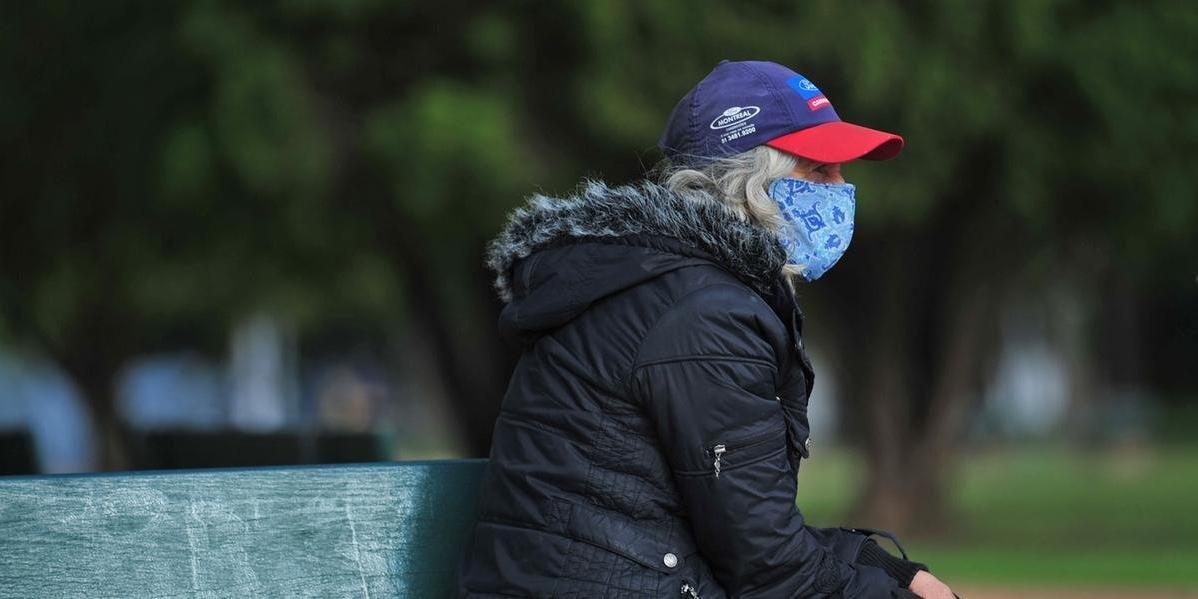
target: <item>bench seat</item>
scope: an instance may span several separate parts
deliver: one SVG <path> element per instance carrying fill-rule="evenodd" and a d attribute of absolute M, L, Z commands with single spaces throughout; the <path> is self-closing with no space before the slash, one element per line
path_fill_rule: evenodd
<path fill-rule="evenodd" d="M 0 477 L 0 597 L 448 597 L 456 563 L 476 515 L 478 490 L 486 459 L 251 468 L 142 471 L 92 474 Z"/>

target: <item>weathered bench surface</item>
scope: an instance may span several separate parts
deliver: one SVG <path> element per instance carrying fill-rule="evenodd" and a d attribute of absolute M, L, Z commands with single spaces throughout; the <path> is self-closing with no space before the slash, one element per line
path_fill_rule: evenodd
<path fill-rule="evenodd" d="M 443 597 L 449 595 L 452 573 L 476 514 L 478 489 L 486 459 L 395 462 L 325 466 L 157 471 L 0 478 L 0 597 Z"/>

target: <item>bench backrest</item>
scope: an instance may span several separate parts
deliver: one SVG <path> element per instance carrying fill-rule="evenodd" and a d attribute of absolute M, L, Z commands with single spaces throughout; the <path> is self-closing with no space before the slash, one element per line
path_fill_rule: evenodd
<path fill-rule="evenodd" d="M 325 466 L 128 472 L 103 474 L 0 477 L 0 597 L 133 597 L 166 596 L 223 597 L 448 597 L 456 564 L 476 516 L 478 491 L 486 459 L 395 462 Z"/>

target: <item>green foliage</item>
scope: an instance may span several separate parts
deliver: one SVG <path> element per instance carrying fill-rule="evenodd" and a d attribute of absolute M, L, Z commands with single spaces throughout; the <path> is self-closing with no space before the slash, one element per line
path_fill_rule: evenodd
<path fill-rule="evenodd" d="M 959 455 L 953 504 L 955 525 L 940 539 L 912 539 L 903 543 L 916 560 L 925 561 L 948 582 L 1025 583 L 1066 585 L 1141 584 L 1157 587 L 1198 584 L 1198 572 L 1188 566 L 1198 554 L 1198 520 L 1192 514 L 1192 498 L 1198 491 L 1198 480 L 1189 475 L 1198 456 L 1192 445 L 1147 447 L 1101 448 L 1087 454 L 1048 445 Z M 849 454 L 834 451 L 804 465 L 800 481 L 799 502 L 811 522 L 820 525 L 845 522 L 851 500 L 862 483 L 862 463 Z"/>
<path fill-rule="evenodd" d="M 303 79 L 301 59 L 276 39 L 265 36 L 247 15 L 231 10 L 217 10 L 213 4 L 197 4 L 180 25 L 181 36 L 188 49 L 202 60 L 212 76 L 214 87 L 210 104 L 203 108 L 212 122 L 217 149 L 228 161 L 250 194 L 286 197 L 289 203 L 326 193 L 330 175 L 330 145 L 314 106 L 313 92 Z"/>
<path fill-rule="evenodd" d="M 1192 109 L 1198 81 L 1198 5 L 1168 1 L 1096 4 L 1080 0 L 746 3 L 635 2 L 410 4 L 363 0 L 285 0 L 249 4 L 211 0 L 163 3 L 129 0 L 86 4 L 51 2 L 9 5 L 0 21 L 0 144 L 5 150 L 0 238 L 5 249 L 0 295 L 0 331 L 54 354 L 73 343 L 70 332 L 106 313 L 138 352 L 157 342 L 219 346 L 228 321 L 263 307 L 288 315 L 305 329 L 323 327 L 328 313 L 364 322 L 397 322 L 424 286 L 462 313 L 462 331 L 481 330 L 486 298 L 477 292 L 482 247 L 510 209 L 534 191 L 562 192 L 585 174 L 626 181 L 656 159 L 655 142 L 674 103 L 720 59 L 762 58 L 789 64 L 819 82 L 843 118 L 902 133 L 909 142 L 903 156 L 886 165 L 852 164 L 845 171 L 860 188 L 862 233 L 923 229 L 966 216 L 1017 222 L 1028 254 L 1067 255 L 1072 240 L 1083 239 L 1133 279 L 1163 279 L 1176 288 L 1177 266 L 1198 260 L 1198 185 L 1189 168 L 1198 156 L 1198 117 Z"/>
<path fill-rule="evenodd" d="M 1020 596 L 1019 590 L 1030 587 L 1067 590 L 1080 593 L 1090 590 L 1110 594 L 1105 596 L 1134 596 L 1147 589 L 1191 592 L 1198 584 L 1192 564 L 1198 561 L 1198 550 L 1191 548 L 1179 549 L 1124 549 L 1110 548 L 1097 550 L 1080 546 L 1068 551 L 974 547 L 952 547 L 915 545 L 907 549 L 917 552 L 918 559 L 934 565 L 938 577 L 955 587 L 959 584 L 1013 587 L 1014 596 Z M 1163 593 L 1159 596 L 1178 596 L 1171 593 Z"/>
<path fill-rule="evenodd" d="M 452 238 L 483 232 L 497 217 L 496 207 L 504 204 L 493 200 L 492 196 L 507 197 L 520 192 L 520 185 L 528 183 L 522 175 L 533 169 L 519 144 L 522 133 L 515 112 L 507 99 L 491 92 L 477 90 L 449 81 L 432 81 L 413 90 L 404 101 L 376 109 L 367 118 L 365 129 L 370 149 L 379 170 L 391 185 L 391 196 L 399 211 L 424 227 Z"/>

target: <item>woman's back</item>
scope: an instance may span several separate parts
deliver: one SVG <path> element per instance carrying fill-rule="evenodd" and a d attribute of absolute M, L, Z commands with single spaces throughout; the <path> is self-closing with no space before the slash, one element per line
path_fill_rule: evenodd
<path fill-rule="evenodd" d="M 666 463 L 649 420 L 624 387 L 645 333 L 678 297 L 700 287 L 738 281 L 702 252 L 665 232 L 693 239 L 701 232 L 699 218 L 683 219 L 660 197 L 593 184 L 575 201 L 534 200 L 526 212 L 518 212 L 492 247 L 490 257 L 497 272 L 535 246 L 531 257 L 518 263 L 511 279 L 501 278 L 497 285 L 511 299 L 500 318 L 501 334 L 524 347 L 496 423 L 479 524 L 463 577 L 464 591 L 521 595 L 660 596 L 677 593 L 685 579 L 695 586 L 703 576 L 691 555 L 695 550 Z M 740 234 L 752 234 L 754 230 L 741 226 Z"/>
<path fill-rule="evenodd" d="M 691 203 L 654 184 L 615 188 L 592 182 L 580 196 L 566 200 L 536 198 L 516 213 L 491 247 L 490 264 L 499 275 L 496 284 L 507 303 L 499 322 L 502 335 L 525 349 L 509 385 L 495 429 L 479 522 L 459 575 L 461 596 L 724 596 L 729 592 L 836 589 L 862 577 L 838 567 L 827 533 L 804 527 L 794 504 L 794 476 L 807 439 L 806 402 L 811 373 L 797 345 L 797 311 L 779 273 L 784 258 L 775 238 L 717 203 Z"/>

